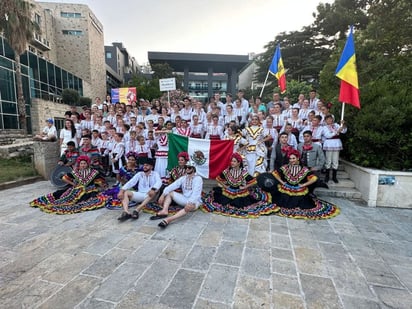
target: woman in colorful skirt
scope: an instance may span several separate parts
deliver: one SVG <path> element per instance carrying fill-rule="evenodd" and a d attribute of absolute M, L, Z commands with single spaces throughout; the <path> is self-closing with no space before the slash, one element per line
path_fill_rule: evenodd
<path fill-rule="evenodd" d="M 283 166 L 278 170 L 273 171 L 273 175 L 279 183 L 273 188 L 272 197 L 274 203 L 280 207 L 280 210 L 277 214 L 281 216 L 300 219 L 327 219 L 338 215 L 340 211 L 338 207 L 326 201 L 320 200 L 309 193 L 308 187 L 317 181 L 317 177 L 306 167 L 301 165 L 299 161 L 300 155 L 299 151 L 291 148 L 288 153 L 289 163 Z"/>
<path fill-rule="evenodd" d="M 219 214 L 224 215 L 241 218 L 255 218 L 261 215 L 268 215 L 276 212 L 280 209 L 276 205 L 272 203 L 270 194 L 266 193 L 258 187 L 256 179 L 249 174 L 247 170 L 243 166 L 241 154 L 233 153 L 230 166 L 223 171 L 216 179 L 219 186 L 215 188 L 203 198 L 202 210 Z"/>
<path fill-rule="evenodd" d="M 119 172 L 119 177 L 120 181 L 114 187 L 103 192 L 101 194 L 107 197 L 106 208 L 111 209 L 115 209 L 122 210 L 122 204 L 121 200 L 119 200 L 117 196 L 120 190 L 120 187 L 131 179 L 137 172 L 141 171 L 137 165 L 138 154 L 134 152 L 130 152 L 126 154 L 127 161 L 126 166 L 120 167 Z M 128 207 L 135 206 L 131 204 L 136 202 L 131 202 Z"/>
<path fill-rule="evenodd" d="M 105 180 L 96 169 L 90 168 L 90 158 L 87 156 L 79 156 L 77 159 L 77 168 L 70 173 L 63 176 L 62 180 L 68 184 L 68 188 L 62 189 L 38 198 L 30 202 L 30 207 L 37 207 L 45 212 L 57 214 L 69 214 L 92 210 L 104 207 L 106 201 L 106 197 L 99 194 L 100 189 L 108 187 Z"/>

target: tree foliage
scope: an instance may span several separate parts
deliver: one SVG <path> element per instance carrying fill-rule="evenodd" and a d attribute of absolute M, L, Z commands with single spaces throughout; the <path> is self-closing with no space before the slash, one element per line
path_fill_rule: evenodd
<path fill-rule="evenodd" d="M 79 95 L 78 91 L 77 91 L 73 89 L 65 88 L 67 89 L 63 89 L 62 94 L 62 99 L 65 104 L 72 105 L 79 105 L 80 96 Z"/>
<path fill-rule="evenodd" d="M 140 98 L 151 100 L 155 98 L 159 98 L 162 94 L 159 87 L 159 79 L 149 79 L 146 77 L 142 75 L 134 75 L 131 81 L 129 81 L 128 87 L 136 87 L 137 96 Z"/>

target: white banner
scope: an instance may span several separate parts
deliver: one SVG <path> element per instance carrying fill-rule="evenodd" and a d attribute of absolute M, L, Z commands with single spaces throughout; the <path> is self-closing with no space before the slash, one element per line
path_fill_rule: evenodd
<path fill-rule="evenodd" d="M 176 82 L 175 78 L 169 78 L 165 79 L 160 79 L 159 81 L 160 91 L 167 91 L 176 90 Z"/>

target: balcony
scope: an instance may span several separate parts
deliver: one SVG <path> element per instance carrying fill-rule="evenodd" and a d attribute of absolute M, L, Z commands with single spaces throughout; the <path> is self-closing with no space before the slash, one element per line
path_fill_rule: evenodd
<path fill-rule="evenodd" d="M 51 50 L 49 41 L 44 38 L 40 35 L 36 33 L 34 33 L 31 42 L 32 45 L 43 51 L 47 51 Z"/>

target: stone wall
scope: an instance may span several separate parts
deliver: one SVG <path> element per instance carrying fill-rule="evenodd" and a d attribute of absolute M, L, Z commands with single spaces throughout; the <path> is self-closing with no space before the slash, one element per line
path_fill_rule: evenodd
<path fill-rule="evenodd" d="M 35 141 L 33 144 L 34 154 L 34 160 L 35 168 L 39 174 L 45 178 L 45 179 L 50 180 L 50 175 L 57 165 L 60 155 L 60 149 L 59 142 L 39 142 Z"/>
<path fill-rule="evenodd" d="M 64 118 L 64 112 L 70 110 L 69 105 L 50 101 L 46 101 L 41 99 L 33 98 L 32 101 L 31 111 L 32 117 L 31 122 L 32 120 L 33 135 L 37 134 L 42 131 L 42 130 L 46 125 L 46 119 L 53 118 Z"/>

